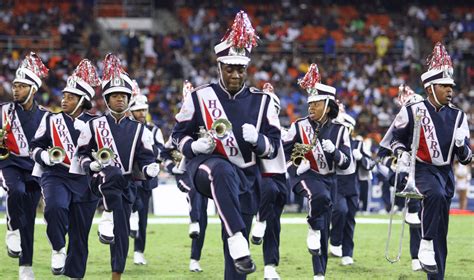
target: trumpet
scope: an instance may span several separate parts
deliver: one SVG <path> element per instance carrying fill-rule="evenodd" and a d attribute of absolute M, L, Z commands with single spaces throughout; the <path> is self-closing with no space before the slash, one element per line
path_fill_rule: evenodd
<path fill-rule="evenodd" d="M 4 139 L 7 135 L 6 125 L 5 123 L 2 129 L 0 129 L 0 160 L 4 160 L 8 158 L 10 154 L 10 152 L 5 142 L 5 139 Z"/>
<path fill-rule="evenodd" d="M 211 132 L 212 136 L 220 140 L 223 140 L 229 136 L 232 131 L 232 125 L 229 120 L 222 118 L 218 118 L 220 119 L 215 120 L 212 125 L 211 128 Z"/>
<path fill-rule="evenodd" d="M 95 152 L 93 150 L 92 154 L 93 158 L 102 165 L 109 165 L 113 158 L 114 158 L 114 154 L 113 150 L 109 148 L 104 147 Z"/>
<path fill-rule="evenodd" d="M 311 151 L 316 145 L 317 139 L 319 132 L 319 123 L 316 123 L 317 127 L 315 128 L 313 136 L 310 144 L 295 143 L 291 154 L 290 159 L 295 166 L 299 166 L 301 163 L 305 158 L 305 154 Z"/>
<path fill-rule="evenodd" d="M 175 149 L 176 150 L 172 150 L 170 156 L 171 154 L 171 158 L 172 158 L 174 163 L 176 164 L 174 165 L 179 165 L 179 164 L 183 158 L 183 157 L 182 153 Z"/>
<path fill-rule="evenodd" d="M 50 148 L 47 150 L 50 160 L 51 163 L 56 164 L 63 162 L 66 156 L 66 151 L 62 148 L 58 146 L 56 146 L 51 148 Z"/>

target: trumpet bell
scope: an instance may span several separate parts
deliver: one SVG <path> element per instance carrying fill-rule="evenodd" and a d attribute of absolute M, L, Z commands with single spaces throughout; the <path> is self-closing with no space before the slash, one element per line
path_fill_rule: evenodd
<path fill-rule="evenodd" d="M 407 183 L 404 189 L 400 192 L 396 193 L 396 196 L 405 198 L 422 199 L 423 199 L 424 196 L 420 192 L 416 186 L 415 183 L 415 179 L 414 181 L 413 176 L 409 176 Z"/>
<path fill-rule="evenodd" d="M 227 138 L 232 130 L 232 124 L 226 119 L 220 118 L 213 122 L 213 123 L 211 127 L 212 135 L 220 140 Z"/>
<path fill-rule="evenodd" d="M 10 152 L 8 148 L 3 144 L 0 144 L 0 160 L 4 160 L 8 158 L 10 154 Z"/>
<path fill-rule="evenodd" d="M 66 153 L 64 149 L 56 146 L 49 149 L 48 148 L 48 153 L 51 163 L 57 164 L 63 162 L 66 156 Z"/>
<path fill-rule="evenodd" d="M 93 153 L 93 156 L 100 164 L 105 165 L 111 164 L 110 163 L 114 157 L 114 151 L 109 148 L 101 148 L 95 153 Z"/>

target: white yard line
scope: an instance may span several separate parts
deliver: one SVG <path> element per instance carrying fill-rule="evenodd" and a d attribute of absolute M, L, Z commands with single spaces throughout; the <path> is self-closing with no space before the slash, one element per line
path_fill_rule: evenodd
<path fill-rule="evenodd" d="M 148 218 L 148 224 L 189 224 L 189 218 L 171 218 L 162 217 L 158 218 Z M 388 224 L 389 220 L 381 218 L 356 218 L 356 224 Z M 307 224 L 306 218 L 298 218 L 300 217 L 289 218 L 283 217 L 285 218 L 281 218 L 281 224 Z M 220 224 L 219 218 L 212 217 L 208 219 L 208 224 Z M 36 218 L 35 223 L 38 224 L 45 224 L 44 218 Z M 0 222 L 1 226 L 2 225 L 6 224 L 6 219 L 1 217 Z M 93 224 L 97 224 L 100 218 L 94 218 Z M 399 224 L 402 222 L 399 220 L 395 220 L 393 224 Z"/>

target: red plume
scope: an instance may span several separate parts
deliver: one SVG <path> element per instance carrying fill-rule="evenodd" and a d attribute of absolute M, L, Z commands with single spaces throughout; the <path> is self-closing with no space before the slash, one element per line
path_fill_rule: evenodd
<path fill-rule="evenodd" d="M 115 55 L 111 53 L 107 54 L 104 60 L 104 67 L 102 80 L 106 81 L 111 80 L 116 77 L 120 77 L 120 73 L 126 74 L 121 65 L 121 62 L 119 58 Z"/>
<path fill-rule="evenodd" d="M 141 91 L 139 86 L 136 80 L 134 80 L 136 79 L 132 80 L 132 97 L 134 97 L 140 95 Z"/>
<path fill-rule="evenodd" d="M 444 46 L 439 42 L 437 42 L 435 46 L 431 55 L 427 58 L 427 63 L 429 71 L 430 70 L 435 69 L 439 69 L 452 68 L 452 63 L 451 58 L 447 52 Z"/>
<path fill-rule="evenodd" d="M 99 86 L 101 82 L 98 74 L 96 69 L 88 59 L 83 59 L 76 68 L 72 76 L 76 77 L 81 79 L 90 85 L 90 86 L 95 87 Z"/>
<path fill-rule="evenodd" d="M 37 75 L 40 79 L 46 77 L 48 74 L 49 70 L 43 63 L 40 57 L 35 53 L 34 52 L 30 52 L 23 61 L 21 67 L 26 68 L 30 70 Z"/>
<path fill-rule="evenodd" d="M 254 29 L 247 15 L 244 11 L 240 11 L 236 16 L 233 24 L 221 41 L 225 41 L 226 40 L 230 41 L 231 45 L 236 48 L 247 48 L 251 49 L 253 47 L 257 46 L 257 41 L 259 38 L 256 34 Z"/>
<path fill-rule="evenodd" d="M 304 78 L 299 80 L 298 83 L 302 89 L 310 89 L 315 88 L 317 83 L 320 83 L 321 77 L 318 69 L 317 64 L 313 63 L 314 64 L 311 64 L 308 71 L 305 75 Z"/>
<path fill-rule="evenodd" d="M 263 87 L 263 92 L 270 93 L 274 93 L 274 88 L 271 83 L 268 83 L 268 82 L 264 84 Z"/>

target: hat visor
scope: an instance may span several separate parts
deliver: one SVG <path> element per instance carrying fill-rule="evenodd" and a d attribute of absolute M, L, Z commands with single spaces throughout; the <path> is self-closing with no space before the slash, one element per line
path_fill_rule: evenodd
<path fill-rule="evenodd" d="M 85 96 L 86 99 L 90 101 L 90 96 L 82 91 L 77 89 L 78 88 L 68 87 L 67 87 L 62 90 L 63 93 L 66 92 L 72 93 L 80 96 Z"/>
<path fill-rule="evenodd" d="M 250 58 L 249 58 L 245 56 L 224 56 L 217 58 L 217 61 L 223 63 L 223 64 L 236 65 L 248 65 L 249 61 L 250 63 Z"/>
<path fill-rule="evenodd" d="M 328 95 L 311 95 L 313 96 L 309 96 L 307 100 L 307 103 L 315 102 L 328 99 L 333 100 L 335 99 L 334 96 Z"/>
<path fill-rule="evenodd" d="M 135 111 L 139 110 L 148 109 L 149 107 L 149 106 L 145 104 L 141 104 L 139 105 L 135 105 L 130 107 L 130 111 Z"/>
<path fill-rule="evenodd" d="M 437 79 L 430 82 L 433 84 L 438 84 L 453 85 L 453 86 L 456 85 L 453 79 L 451 78 L 440 78 L 442 79 Z"/>

